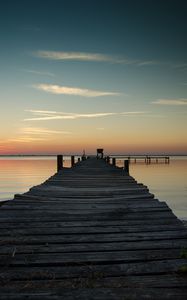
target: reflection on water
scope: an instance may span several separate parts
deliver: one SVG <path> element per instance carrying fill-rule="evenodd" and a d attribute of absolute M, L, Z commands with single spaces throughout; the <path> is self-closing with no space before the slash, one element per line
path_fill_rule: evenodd
<path fill-rule="evenodd" d="M 8 199 L 12 198 L 15 193 L 21 193 L 27 191 L 32 185 L 36 185 L 43 181 L 53 173 L 55 172 L 55 160 L 26 159 L 25 158 L 19 159 L 12 158 L 4 159 L 0 158 L 0 200 Z"/>
<path fill-rule="evenodd" d="M 132 163 L 130 165 L 130 174 L 139 182 L 143 183 L 149 187 L 150 191 L 155 194 L 155 197 L 162 201 L 166 201 L 170 207 L 179 218 L 187 219 L 187 184 L 186 180 L 187 176 L 187 157 L 178 158 L 172 158 L 169 164 L 160 163 L 158 164 L 154 163 L 147 165 L 142 162 Z M 23 193 L 33 186 L 39 184 L 56 172 L 56 157 L 0 157 L 0 200 L 4 200 L 11 199 L 15 193 Z M 69 167 L 70 165 L 70 160 L 65 157 L 64 166 Z M 123 165 L 123 160 L 121 159 L 116 161 L 119 166 Z"/>

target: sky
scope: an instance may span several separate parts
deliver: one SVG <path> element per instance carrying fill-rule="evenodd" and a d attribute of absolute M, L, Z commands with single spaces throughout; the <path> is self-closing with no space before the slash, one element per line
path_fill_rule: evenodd
<path fill-rule="evenodd" d="M 187 154 L 187 20 L 187 1 L 177 0 L 93 0 L 52 0 L 38 1 L 2 0 L 0 10 L 0 154 L 81 154 L 84 150 L 89 154 L 94 154 L 97 148 L 104 148 L 106 154 Z"/>

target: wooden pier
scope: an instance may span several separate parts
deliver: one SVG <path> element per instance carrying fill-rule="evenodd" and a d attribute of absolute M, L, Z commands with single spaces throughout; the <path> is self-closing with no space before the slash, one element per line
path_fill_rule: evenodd
<path fill-rule="evenodd" d="M 69 300 L 78 299 L 82 300 L 95 299 L 107 300 L 120 299 L 173 299 L 178 300 L 187 298 L 187 231 L 180 221 L 172 212 L 165 202 L 161 202 L 154 197 L 145 185 L 137 183 L 124 169 L 109 164 L 103 159 L 91 158 L 77 163 L 71 168 L 61 168 L 57 173 L 42 184 L 31 188 L 26 194 L 16 195 L 14 199 L 5 203 L 0 209 L 0 299 L 23 300 L 52 300 L 65 299 Z M 57 158 L 60 165 L 61 159 Z"/>

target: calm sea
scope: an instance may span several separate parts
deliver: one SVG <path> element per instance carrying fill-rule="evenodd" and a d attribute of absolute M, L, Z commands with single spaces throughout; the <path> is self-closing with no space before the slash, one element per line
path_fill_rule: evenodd
<path fill-rule="evenodd" d="M 143 183 L 148 186 L 151 193 L 155 194 L 155 197 L 162 201 L 166 201 L 167 203 L 173 211 L 179 218 L 187 220 L 187 157 L 171 157 L 170 164 L 160 163 L 152 163 L 148 165 L 143 162 L 131 163 L 130 166 L 130 173 L 138 182 Z M 21 193 L 25 192 L 34 185 L 40 184 L 50 176 L 56 172 L 56 157 L 0 157 L 0 201 L 12 199 L 15 193 Z M 71 166 L 68 157 L 64 157 L 65 161 L 65 166 Z M 116 161 L 119 166 L 123 165 L 123 159 L 121 158 Z"/>

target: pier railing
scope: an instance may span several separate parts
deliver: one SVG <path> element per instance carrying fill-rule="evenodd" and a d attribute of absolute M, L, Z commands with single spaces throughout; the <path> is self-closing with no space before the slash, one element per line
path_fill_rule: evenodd
<path fill-rule="evenodd" d="M 67 156 L 70 157 L 71 164 L 70 165 L 72 168 L 75 164 L 76 163 L 77 163 L 81 161 L 81 160 L 85 160 L 87 157 L 84 155 L 80 156 L 76 155 L 65 155 L 66 158 Z M 64 163 L 64 155 L 59 154 L 58 156 L 57 154 L 57 171 L 59 171 L 63 169 Z"/>

